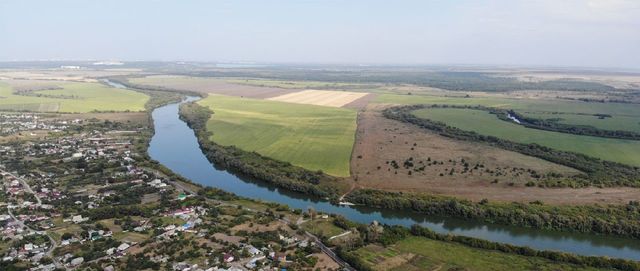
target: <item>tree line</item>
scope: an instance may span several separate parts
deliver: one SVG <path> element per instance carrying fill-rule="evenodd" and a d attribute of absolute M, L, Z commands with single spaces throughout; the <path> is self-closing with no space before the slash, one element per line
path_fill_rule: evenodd
<path fill-rule="evenodd" d="M 509 122 L 514 122 L 513 118 L 517 119 L 519 124 L 527 128 L 549 131 L 586 136 L 632 140 L 640 140 L 640 133 L 631 131 L 619 130 L 606 130 L 587 125 L 579 125 L 560 123 L 561 118 L 541 119 L 529 117 L 519 113 L 512 109 L 505 109 L 482 106 L 454 105 L 430 105 L 431 108 L 453 108 L 479 110 L 486 111 L 497 116 L 498 119 Z M 603 119 L 606 118 L 611 118 L 612 116 L 608 114 L 593 114 L 593 116 Z"/>
<path fill-rule="evenodd" d="M 180 75 L 206 77 L 225 77 L 258 78 L 276 80 L 311 81 L 352 83 L 363 84 L 379 83 L 386 84 L 411 84 L 438 88 L 455 91 L 473 91 L 502 92 L 528 90 L 584 91 L 612 92 L 619 89 L 601 83 L 567 79 L 563 79 L 534 82 L 521 81 L 516 78 L 496 76 L 492 73 L 484 72 L 442 71 L 392 68 L 388 69 L 318 69 L 280 68 L 278 69 L 256 69 L 249 71 L 232 70 L 228 71 L 197 71 L 179 72 Z"/>
<path fill-rule="evenodd" d="M 342 244 L 337 247 L 336 252 L 339 256 L 357 270 L 373 270 L 375 269 L 354 251 L 371 243 L 378 243 L 386 247 L 411 236 L 421 237 L 437 241 L 451 243 L 455 243 L 474 248 L 498 251 L 503 253 L 534 257 L 544 258 L 556 263 L 563 263 L 576 265 L 580 267 L 588 267 L 603 268 L 630 271 L 640 270 L 640 263 L 635 261 L 629 260 L 595 256 L 585 256 L 556 251 L 540 250 L 536 250 L 529 247 L 519 246 L 489 241 L 472 237 L 447 234 L 440 234 L 419 225 L 414 225 L 410 228 L 406 228 L 401 226 L 392 226 L 384 225 L 383 230 L 375 239 L 369 238 L 367 227 L 361 224 L 356 227 L 361 236 L 359 243 L 354 246 L 349 246 Z"/>
<path fill-rule="evenodd" d="M 626 205 L 620 206 L 613 205 L 607 206 L 591 205 L 577 206 L 554 206 L 546 205 L 540 202 L 524 203 L 510 203 L 490 202 L 486 200 L 475 202 L 450 197 L 385 191 L 366 189 L 359 189 L 349 194 L 346 200 L 353 203 L 393 210 L 411 210 L 422 214 L 448 216 L 469 219 L 491 223 L 552 230 L 615 235 L 636 238 L 640 238 L 640 203 L 636 201 L 630 202 Z"/>

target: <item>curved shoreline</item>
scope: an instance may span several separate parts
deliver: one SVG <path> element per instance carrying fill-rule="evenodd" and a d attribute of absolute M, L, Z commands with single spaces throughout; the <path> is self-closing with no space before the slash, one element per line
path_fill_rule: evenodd
<path fill-rule="evenodd" d="M 640 260 L 640 241 L 614 237 L 562 232 L 556 232 L 525 228 L 504 226 L 472 221 L 423 215 L 409 212 L 384 210 L 360 206 L 337 206 L 325 201 L 311 198 L 307 195 L 283 190 L 260 181 L 243 179 L 224 170 L 214 168 L 200 149 L 195 133 L 178 116 L 178 102 L 155 109 L 152 114 L 156 131 L 149 148 L 149 155 L 171 170 L 199 184 L 216 187 L 240 196 L 285 204 L 293 208 L 304 209 L 311 207 L 321 212 L 341 214 L 350 220 L 362 223 L 368 223 L 374 220 L 391 225 L 400 225 L 408 227 L 414 224 L 418 224 L 439 233 L 468 236 L 498 242 L 531 247 L 542 250 L 556 250 L 584 255 L 606 256 L 636 260 Z"/>

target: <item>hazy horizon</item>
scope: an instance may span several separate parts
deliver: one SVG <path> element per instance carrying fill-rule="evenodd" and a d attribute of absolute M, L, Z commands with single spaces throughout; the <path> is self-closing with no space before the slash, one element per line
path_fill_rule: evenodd
<path fill-rule="evenodd" d="M 176 61 L 341 64 L 434 65 L 533 66 L 620 68 L 640 69 L 640 1 L 613 0 L 531 1 L 401 1 L 390 3 L 383 1 L 340 1 L 336 0 L 276 1 L 139 1 L 132 2 L 119 0 L 106 2 L 88 1 L 10 1 L 0 1 L 0 61 L 55 60 L 71 60 Z"/>

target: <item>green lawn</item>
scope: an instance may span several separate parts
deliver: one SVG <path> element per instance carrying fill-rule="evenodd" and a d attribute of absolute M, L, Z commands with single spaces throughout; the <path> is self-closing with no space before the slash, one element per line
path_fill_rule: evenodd
<path fill-rule="evenodd" d="M 582 153 L 591 156 L 607 160 L 634 165 L 640 165 L 640 141 L 615 139 L 576 135 L 526 128 L 520 125 L 500 120 L 495 116 L 485 111 L 469 109 L 439 108 L 429 108 L 415 111 L 415 115 L 419 117 L 444 122 L 451 126 L 466 130 L 473 131 L 483 135 L 488 135 L 506 139 L 517 142 L 524 143 L 535 143 L 560 150 Z"/>
<path fill-rule="evenodd" d="M 609 103 L 590 103 L 578 101 L 523 99 L 512 98 L 478 97 L 471 98 L 417 95 L 406 95 L 382 94 L 377 97 L 374 102 L 381 103 L 404 104 L 441 104 L 464 105 L 479 105 L 509 109 L 513 109 L 522 114 L 538 118 L 553 118 L 558 117 L 566 119 L 562 123 L 582 125 L 591 125 L 597 128 L 612 130 L 617 130 L 640 131 L 640 106 L 633 104 Z M 601 120 L 591 114 L 608 114 L 614 117 Z M 551 114 L 555 112 L 562 114 Z M 579 114 L 589 114 L 587 115 L 577 115 Z"/>
<path fill-rule="evenodd" d="M 352 148 L 354 143 L 356 126 L 356 110 L 297 104 L 216 95 L 212 95 L 197 103 L 211 108 L 215 113 L 207 124 L 207 129 L 213 132 L 212 141 L 222 145 L 234 145 L 248 151 L 255 151 L 263 155 L 294 164 L 312 170 L 320 170 L 335 176 L 350 176 L 349 164 Z"/>
<path fill-rule="evenodd" d="M 556 263 L 542 258 L 528 257 L 494 251 L 473 248 L 454 243 L 443 242 L 419 237 L 409 237 L 389 247 L 385 248 L 374 245 L 370 245 L 359 249 L 355 252 L 376 270 L 400 270 L 404 271 L 413 270 L 475 270 L 480 271 L 509 270 L 604 270 L 573 265 Z"/>
<path fill-rule="evenodd" d="M 35 94 L 42 94 L 49 97 L 38 97 L 32 96 L 14 95 L 11 86 L 0 81 L 0 109 L 11 110 L 20 110 L 44 112 L 73 112 L 82 113 L 94 111 L 141 111 L 145 110 L 144 105 L 149 100 L 149 96 L 135 91 L 113 88 L 97 83 L 55 82 L 55 84 L 64 89 L 36 91 Z M 51 97 L 52 95 L 60 97 Z"/>

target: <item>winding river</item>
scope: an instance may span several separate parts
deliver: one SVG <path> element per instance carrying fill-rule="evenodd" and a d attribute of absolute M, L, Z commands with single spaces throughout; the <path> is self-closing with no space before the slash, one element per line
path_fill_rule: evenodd
<path fill-rule="evenodd" d="M 309 197 L 309 196 L 279 189 L 266 183 L 230 173 L 211 164 L 202 152 L 193 131 L 178 116 L 178 102 L 155 109 L 152 114 L 155 128 L 155 134 L 150 143 L 149 153 L 151 157 L 175 172 L 197 183 L 222 189 L 244 197 L 285 204 L 293 208 L 307 209 L 311 207 L 321 212 L 340 214 L 353 221 L 368 223 L 374 220 L 391 225 L 409 226 L 419 224 L 439 233 L 448 233 L 473 237 L 521 246 L 528 246 L 536 249 L 561 251 L 584 255 L 606 256 L 640 261 L 640 240 L 583 234 L 550 231 L 527 228 L 513 227 L 451 218 L 428 216 L 410 212 L 390 211 L 359 206 L 335 206 L 324 200 Z M 186 101 L 192 101 L 198 98 L 189 97 Z"/>

